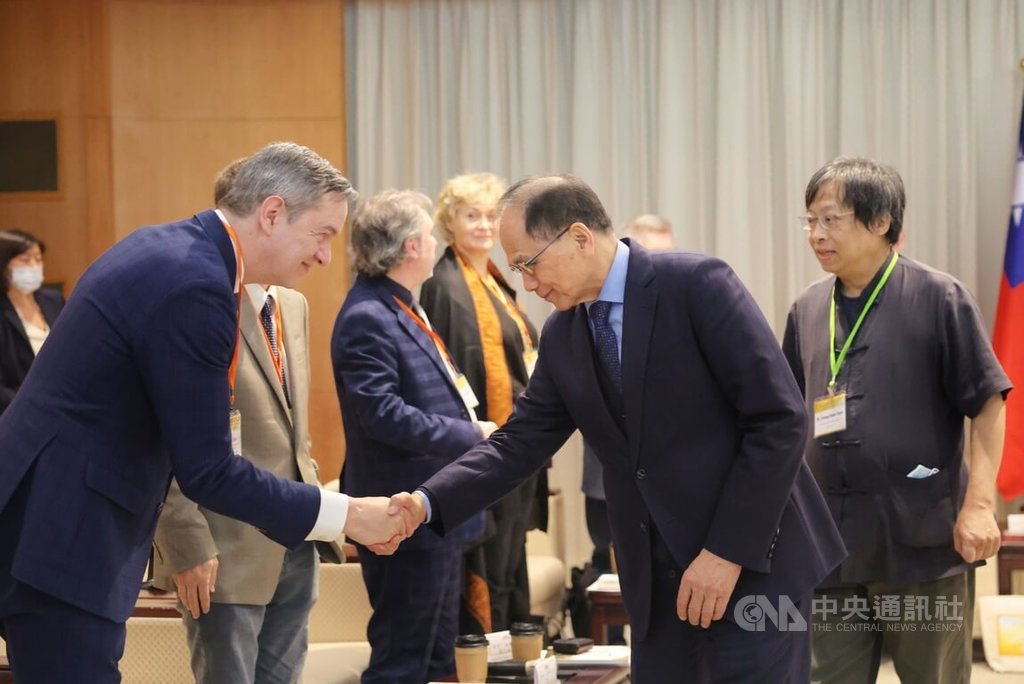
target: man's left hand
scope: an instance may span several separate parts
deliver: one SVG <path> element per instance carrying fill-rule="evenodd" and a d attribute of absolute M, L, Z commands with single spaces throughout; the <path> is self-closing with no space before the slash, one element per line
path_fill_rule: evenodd
<path fill-rule="evenodd" d="M 988 558 L 996 554 L 1001 542 L 1001 534 L 992 509 L 985 506 L 977 506 L 966 503 L 958 515 L 954 531 L 954 544 L 957 551 L 967 562 L 971 563 Z"/>
<path fill-rule="evenodd" d="M 720 557 L 703 548 L 700 553 L 683 573 L 677 598 L 677 613 L 680 619 L 688 622 L 692 625 L 708 628 L 711 622 L 722 618 L 739 577 L 742 567 L 737 564 Z"/>

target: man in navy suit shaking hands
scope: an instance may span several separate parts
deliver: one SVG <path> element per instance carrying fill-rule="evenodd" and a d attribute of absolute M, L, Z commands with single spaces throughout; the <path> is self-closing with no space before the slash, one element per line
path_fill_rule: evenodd
<path fill-rule="evenodd" d="M 810 661 L 808 622 L 812 587 L 844 558 L 842 542 L 802 456 L 807 420 L 801 397 L 777 341 L 751 296 L 730 268 L 719 259 L 688 252 L 649 252 L 633 241 L 616 239 L 604 208 L 592 189 L 572 176 L 528 177 L 508 189 L 499 206 L 502 243 L 511 268 L 522 275 L 525 287 L 556 306 L 542 333 L 536 369 L 510 420 L 485 441 L 431 477 L 413 494 L 394 498 L 442 533 L 491 503 L 537 470 L 578 427 L 602 463 L 612 536 L 617 552 L 622 593 L 632 628 L 632 681 L 641 684 L 668 682 L 808 682 Z"/>
<path fill-rule="evenodd" d="M 290 548 L 308 539 L 331 540 L 343 532 L 381 552 L 389 552 L 406 531 L 401 516 L 387 516 L 387 498 L 357 499 L 318 490 L 317 486 L 280 479 L 237 457 L 246 419 L 233 406 L 233 387 L 239 340 L 239 303 L 245 281 L 294 287 L 313 267 L 331 260 L 331 240 L 341 231 L 355 193 L 348 180 L 314 151 L 288 142 L 265 147 L 242 164 L 232 187 L 216 208 L 181 221 L 137 230 L 100 256 L 85 272 L 14 401 L 0 418 L 0 629 L 18 683 L 120 682 L 117 664 L 124 647 L 124 623 L 135 604 L 158 516 L 173 473 L 185 495 L 210 510 L 251 523 L 274 541 Z"/>

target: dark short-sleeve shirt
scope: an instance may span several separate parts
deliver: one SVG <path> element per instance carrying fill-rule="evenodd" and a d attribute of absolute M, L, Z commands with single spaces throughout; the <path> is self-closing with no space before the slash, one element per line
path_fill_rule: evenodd
<path fill-rule="evenodd" d="M 953 546 L 953 528 L 966 490 L 967 474 L 963 461 L 964 417 L 974 418 L 992 396 L 1010 391 L 1011 385 L 994 354 L 973 295 L 955 278 L 902 256 L 865 318 L 838 376 L 837 389 L 846 392 L 847 429 L 816 438 L 810 430 L 805 454 L 849 551 L 849 557 L 827 581 L 828 585 L 874 581 L 903 582 L 929 581 L 961 572 L 968 567 Z M 788 316 L 783 348 L 806 399 L 809 416 L 813 416 L 813 401 L 825 395 L 831 374 L 828 348 L 830 304 L 836 279 L 830 276 L 812 285 L 796 300 Z M 836 356 L 852 328 L 837 302 Z M 938 472 L 923 478 L 907 477 L 918 466 Z M 881 275 L 881 270 L 865 290 L 871 292 Z"/>

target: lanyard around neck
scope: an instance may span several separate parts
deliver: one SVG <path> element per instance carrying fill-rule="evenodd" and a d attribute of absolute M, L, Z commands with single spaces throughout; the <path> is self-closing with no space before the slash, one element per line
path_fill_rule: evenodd
<path fill-rule="evenodd" d="M 218 209 L 217 214 L 220 218 L 232 243 L 236 261 L 235 291 L 238 299 L 236 310 L 236 338 L 231 362 L 229 366 L 228 374 L 230 407 L 234 407 L 235 394 L 234 390 L 237 373 L 241 332 L 240 327 L 240 318 L 242 302 L 242 286 L 244 275 L 244 264 L 241 244 L 235 232 L 223 214 Z"/>
<path fill-rule="evenodd" d="M 393 299 L 403 311 L 411 317 L 418 327 L 420 327 L 431 339 L 434 343 L 443 359 L 454 376 L 459 374 L 443 341 L 437 333 L 411 308 L 402 301 L 399 297 L 392 295 Z"/>
<path fill-rule="evenodd" d="M 831 378 L 828 384 L 829 391 L 834 391 L 835 384 L 840 370 L 852 345 L 854 338 L 858 332 L 869 310 L 889 278 L 899 258 L 899 253 L 895 251 L 881 278 L 873 290 L 848 336 L 837 359 L 835 350 L 836 340 L 836 316 L 835 283 L 832 288 L 830 307 L 829 330 L 830 339 L 829 350 L 830 358 Z"/>

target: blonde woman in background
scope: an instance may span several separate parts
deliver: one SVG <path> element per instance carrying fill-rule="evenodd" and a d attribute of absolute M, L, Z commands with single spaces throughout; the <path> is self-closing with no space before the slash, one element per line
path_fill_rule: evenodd
<path fill-rule="evenodd" d="M 515 398 L 524 390 L 536 358 L 537 332 L 515 300 L 515 292 L 489 257 L 498 238 L 497 203 L 505 188 L 505 181 L 490 173 L 457 175 L 446 183 L 436 200 L 435 225 L 448 246 L 435 267 L 433 277 L 423 285 L 419 301 L 479 400 L 476 410 L 478 417 L 502 425 L 511 414 Z M 512 622 L 529 618 L 530 602 L 525 549 L 526 530 L 547 527 L 547 480 L 543 471 L 515 489 L 488 510 L 488 529 L 479 546 L 467 549 L 467 580 L 461 627 L 484 632 L 507 629 Z M 484 581 L 490 599 L 484 600 Z"/>

